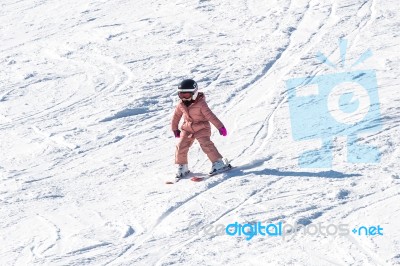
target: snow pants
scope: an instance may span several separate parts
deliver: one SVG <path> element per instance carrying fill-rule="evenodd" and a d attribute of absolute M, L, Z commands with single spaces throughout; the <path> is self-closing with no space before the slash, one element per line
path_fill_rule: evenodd
<path fill-rule="evenodd" d="M 218 151 L 214 144 L 210 139 L 210 136 L 202 134 L 189 134 L 183 130 L 180 139 L 176 146 L 175 159 L 175 164 L 188 164 L 188 152 L 195 139 L 199 142 L 200 146 L 204 153 L 208 156 L 209 160 L 213 163 L 222 158 L 222 155 Z M 198 132 L 201 133 L 203 132 Z"/>

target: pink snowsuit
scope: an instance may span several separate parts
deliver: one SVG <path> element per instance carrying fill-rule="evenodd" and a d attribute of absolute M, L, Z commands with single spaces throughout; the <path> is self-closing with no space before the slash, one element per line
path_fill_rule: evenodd
<path fill-rule="evenodd" d="M 176 146 L 175 159 L 175 164 L 187 164 L 188 160 L 187 156 L 190 147 L 196 138 L 203 151 L 208 157 L 212 163 L 223 157 L 218 151 L 214 144 L 210 139 L 211 133 L 210 121 L 218 130 L 224 126 L 222 123 L 210 109 L 205 100 L 205 95 L 200 91 L 195 101 L 188 108 L 181 100 L 176 107 L 172 119 L 171 126 L 173 131 L 178 130 L 179 121 L 183 115 L 184 121 L 181 127 L 182 131 L 180 135 L 180 140 Z"/>

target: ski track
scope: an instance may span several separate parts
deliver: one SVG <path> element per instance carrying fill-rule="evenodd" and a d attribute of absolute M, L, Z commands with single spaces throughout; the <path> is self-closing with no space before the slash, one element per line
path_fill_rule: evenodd
<path fill-rule="evenodd" d="M 258 137 L 264 128 L 267 132 L 265 137 L 265 134 L 262 139 L 262 144 L 256 146 L 259 146 L 258 151 L 265 147 L 273 133 L 273 128 L 272 128 L 274 116 L 275 112 L 280 108 L 283 103 L 287 101 L 287 96 L 281 92 L 285 89 L 282 86 L 281 90 L 276 92 L 273 90 L 270 92 L 275 92 L 275 95 L 280 95 L 278 99 L 273 98 L 273 102 L 278 102 L 270 113 L 268 113 L 253 137 L 252 141 L 249 146 L 244 149 L 237 157 L 243 156 L 245 152 L 254 146 Z M 283 57 L 285 57 L 285 53 L 291 48 L 292 44 L 291 37 L 293 33 L 306 16 L 310 5 L 311 1 L 307 5 L 306 10 L 303 14 L 297 25 L 294 25 L 295 30 L 290 33 L 288 43 L 283 49 L 282 47 L 282 52 L 279 52 L 274 61 L 268 63 L 263 70 L 263 74 L 259 76 L 250 83 L 252 87 L 261 86 L 265 83 L 271 82 L 276 77 L 269 78 L 269 74 L 274 71 L 273 67 L 278 63 L 277 61 Z M 301 47 L 302 51 L 301 50 L 300 54 L 304 54 L 315 46 L 317 40 L 311 42 L 307 42 L 307 47 Z M 286 60 L 291 60 L 293 63 L 286 63 L 286 69 L 290 70 L 297 62 L 298 64 L 298 59 L 294 60 L 288 55 Z M 236 106 L 246 97 L 238 95 L 239 100 L 231 105 Z M 324 30 L 318 31 L 318 35 L 322 36 L 324 34 Z M 288 73 L 281 73 L 279 78 L 283 78 Z M 332 9 L 331 7 L 331 11 L 329 14 L 328 21 L 331 19 Z M 310 37 L 311 41 L 315 39 L 313 33 Z M 252 92 L 245 91 L 246 95 L 247 94 Z M 329 23 L 327 23 L 322 26 L 323 27 Z"/>
<path fill-rule="evenodd" d="M 145 235 L 143 240 L 138 244 L 134 245 L 134 244 L 130 245 L 121 253 L 117 257 L 117 258 L 110 261 L 106 265 L 110 264 L 111 262 L 115 262 L 115 260 L 120 258 L 133 247 L 140 248 L 146 240 L 153 236 L 151 235 L 155 228 L 160 226 L 161 223 L 168 217 L 172 215 L 181 208 L 185 207 L 185 203 L 186 204 L 196 199 L 206 192 L 210 192 L 213 189 L 232 177 L 229 172 L 234 171 L 239 171 L 241 167 L 236 167 L 230 171 L 226 173 L 222 173 L 219 180 L 208 181 L 204 181 L 206 184 L 205 189 L 197 192 L 186 199 L 180 202 L 176 203 L 176 205 L 172 206 L 168 209 L 160 216 L 158 218 L 154 226 L 149 230 L 149 234 Z M 229 213 L 229 211 L 219 217 L 220 218 Z M 242 205 L 240 203 L 237 207 L 232 209 L 233 210 Z M 243 201 L 243 203 L 246 202 L 248 198 Z M 219 177 L 220 175 L 215 176 Z M 271 184 L 273 183 L 275 182 L 271 182 Z"/>
<path fill-rule="evenodd" d="M 123 73 L 128 73 L 126 78 L 124 75 L 117 75 L 122 77 L 119 82 L 117 78 L 112 84 L 109 84 L 97 93 L 90 97 L 78 100 L 72 103 L 67 100 L 78 93 L 75 93 L 67 98 L 62 100 L 54 105 L 49 107 L 42 111 L 37 112 L 28 116 L 13 119 L 12 123 L 7 124 L 3 129 L 14 127 L 16 123 L 25 124 L 29 120 L 35 119 L 37 121 L 48 119 L 50 115 L 54 116 L 61 115 L 68 109 L 77 108 L 89 105 L 102 97 L 106 96 L 110 96 L 117 91 L 122 90 L 122 88 L 126 88 L 133 78 L 132 74 L 128 72 L 127 68 L 114 62 L 111 58 L 103 56 L 99 56 L 103 66 L 109 65 L 114 66 L 110 69 L 121 69 Z M 84 65 L 88 63 L 85 61 L 75 59 L 75 65 Z M 91 66 L 100 69 L 93 63 L 91 63 Z M 64 102 L 68 104 L 65 106 L 59 106 L 64 103 Z M 86 80 L 90 79 L 87 76 Z M 80 90 L 85 88 L 79 88 Z"/>
<path fill-rule="evenodd" d="M 237 205 L 235 207 L 231 208 L 230 208 L 217 217 L 215 220 L 210 222 L 211 225 L 213 225 L 222 219 L 226 216 L 233 212 L 244 205 L 247 202 L 254 196 L 258 193 L 264 193 L 265 191 L 270 189 L 269 186 L 281 180 L 283 178 L 278 178 L 275 180 L 271 181 L 265 186 L 264 187 L 254 191 L 251 193 Z M 202 236 L 197 236 L 185 241 L 178 246 L 173 249 L 168 250 L 168 251 L 165 255 L 164 253 L 160 259 L 156 261 L 155 265 L 160 265 L 163 259 L 164 259 L 173 253 L 180 250 L 182 247 L 200 238 Z"/>

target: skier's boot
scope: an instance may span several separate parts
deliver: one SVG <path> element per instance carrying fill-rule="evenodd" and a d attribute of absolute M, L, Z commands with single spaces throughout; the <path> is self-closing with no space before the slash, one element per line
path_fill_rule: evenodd
<path fill-rule="evenodd" d="M 190 172 L 188 168 L 188 165 L 186 164 L 179 164 L 178 167 L 176 175 L 176 179 L 179 179 L 185 176 Z"/>
<path fill-rule="evenodd" d="M 212 164 L 212 167 L 209 173 L 210 176 L 216 174 L 229 168 L 231 168 L 230 164 L 229 164 L 226 159 L 225 161 L 221 158 Z"/>

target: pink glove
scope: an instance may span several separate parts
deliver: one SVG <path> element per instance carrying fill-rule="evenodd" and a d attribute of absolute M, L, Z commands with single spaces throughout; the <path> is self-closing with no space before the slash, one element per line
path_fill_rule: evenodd
<path fill-rule="evenodd" d="M 225 127 L 223 125 L 223 127 L 219 129 L 219 131 L 220 135 L 225 136 L 227 136 L 227 131 Z"/>
<path fill-rule="evenodd" d="M 178 130 L 174 130 L 174 132 L 173 130 L 175 138 L 180 138 L 180 132 L 182 131 Z"/>

